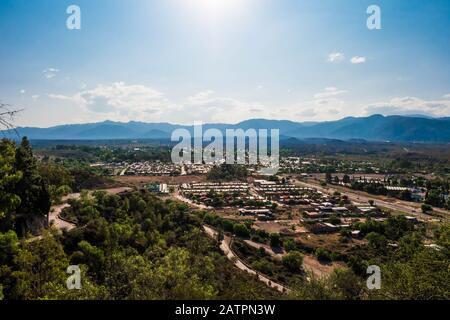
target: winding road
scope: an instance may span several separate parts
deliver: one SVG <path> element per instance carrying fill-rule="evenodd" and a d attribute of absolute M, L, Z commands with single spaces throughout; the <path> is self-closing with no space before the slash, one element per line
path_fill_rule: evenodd
<path fill-rule="evenodd" d="M 263 275 L 262 275 L 253 269 L 249 267 L 232 251 L 231 246 L 232 238 L 228 236 L 224 235 L 224 239 L 222 241 L 220 245 L 221 250 L 230 261 L 234 262 L 234 264 L 237 268 L 250 274 L 257 275 L 259 280 L 264 283 L 268 286 L 272 288 L 277 290 L 282 293 L 289 293 L 290 289 L 278 283 L 277 283 Z M 217 239 L 218 232 L 209 226 L 203 225 L 205 231 L 212 239 Z"/>
<path fill-rule="evenodd" d="M 68 231 L 76 228 L 76 224 L 68 221 L 60 217 L 62 210 L 71 206 L 66 202 L 71 199 L 79 199 L 82 195 L 79 193 L 73 193 L 66 196 L 62 198 L 63 204 L 52 206 L 48 216 L 48 221 L 49 225 L 53 225 L 59 230 L 65 229 Z M 90 191 L 90 193 L 97 191 L 104 191 L 110 194 L 117 194 L 129 191 L 133 188 L 125 187 L 121 187 L 119 188 L 112 188 L 108 189 L 94 190 Z"/>

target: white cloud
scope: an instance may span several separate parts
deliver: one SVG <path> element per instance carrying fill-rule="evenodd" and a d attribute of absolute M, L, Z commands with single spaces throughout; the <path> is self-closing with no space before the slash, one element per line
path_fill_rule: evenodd
<path fill-rule="evenodd" d="M 447 94 L 443 96 L 443 98 L 448 99 L 450 99 L 450 94 Z"/>
<path fill-rule="evenodd" d="M 91 114 L 91 119 L 107 119 L 119 121 L 139 120 L 144 121 L 166 121 L 178 123 L 192 123 L 192 121 L 217 122 L 236 122 L 252 117 L 252 113 L 259 112 L 265 116 L 266 107 L 258 103 L 251 103 L 232 98 L 218 96 L 211 90 L 202 91 L 188 97 L 177 103 L 168 99 L 163 93 L 155 89 L 141 85 L 128 85 L 122 82 L 117 82 L 106 85 L 97 85 L 94 89 L 84 90 L 72 95 L 48 94 L 49 98 L 72 103 L 81 107 L 83 111 Z"/>
<path fill-rule="evenodd" d="M 168 99 L 164 98 L 162 93 L 154 89 L 141 85 L 127 85 L 123 82 L 118 82 L 108 85 L 99 84 L 94 89 L 81 91 L 71 96 L 56 94 L 48 94 L 50 98 L 68 101 L 75 103 L 81 106 L 86 110 L 90 112 L 103 114 L 115 119 L 121 118 L 125 119 L 128 118 L 133 119 L 149 113 L 156 113 L 169 105 Z"/>
<path fill-rule="evenodd" d="M 450 100 L 425 100 L 414 97 L 397 97 L 385 102 L 380 102 L 371 104 L 365 107 L 366 114 L 401 115 L 406 115 L 419 114 L 437 117 L 446 117 L 450 115 Z"/>
<path fill-rule="evenodd" d="M 318 110 L 317 110 L 314 108 L 310 108 L 303 110 L 297 113 L 298 116 L 302 117 L 306 117 L 310 118 L 314 117 L 318 114 Z"/>
<path fill-rule="evenodd" d="M 60 70 L 55 68 L 48 68 L 44 70 L 43 71 L 44 76 L 48 79 L 51 79 L 55 77 Z"/>
<path fill-rule="evenodd" d="M 195 94 L 187 98 L 187 101 L 192 104 L 196 104 L 200 105 L 209 103 L 211 101 L 213 93 L 215 92 L 211 90 L 207 90 Z"/>
<path fill-rule="evenodd" d="M 32 95 L 31 98 L 36 101 L 39 97 L 39 95 Z"/>
<path fill-rule="evenodd" d="M 347 93 L 347 91 L 345 90 L 339 90 L 338 88 L 334 87 L 326 87 L 324 91 L 317 93 L 314 96 L 315 99 L 323 99 L 333 97 Z"/>
<path fill-rule="evenodd" d="M 336 63 L 341 62 L 345 59 L 345 55 L 342 53 L 339 52 L 329 53 L 327 61 L 332 63 Z"/>
<path fill-rule="evenodd" d="M 21 94 L 25 94 L 26 92 L 26 90 L 25 89 L 21 89 L 20 92 Z"/>
<path fill-rule="evenodd" d="M 352 57 L 350 61 L 351 61 L 352 64 L 362 64 L 366 62 L 366 57 L 359 56 L 355 56 L 353 57 Z"/>

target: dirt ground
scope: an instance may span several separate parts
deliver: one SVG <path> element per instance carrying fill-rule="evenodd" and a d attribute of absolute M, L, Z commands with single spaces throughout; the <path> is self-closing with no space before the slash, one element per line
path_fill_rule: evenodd
<path fill-rule="evenodd" d="M 178 185 L 178 184 L 189 183 L 202 182 L 206 181 L 206 175 L 186 175 L 184 176 L 117 176 L 113 179 L 127 185 L 130 185 L 139 187 L 145 184 L 152 183 L 162 183 Z"/>
<path fill-rule="evenodd" d="M 311 248 L 323 248 L 329 251 L 334 252 L 344 252 L 357 245 L 361 245 L 365 244 L 365 240 L 351 239 L 348 243 L 341 242 L 341 237 L 339 233 L 329 234 L 321 234 L 305 233 L 296 237 L 295 239 L 300 242 L 304 245 Z"/>
<path fill-rule="evenodd" d="M 320 278 L 329 276 L 333 271 L 334 269 L 341 268 L 345 268 L 345 264 L 338 262 L 334 262 L 326 264 L 319 262 L 314 256 L 310 255 L 304 255 L 303 262 L 303 267 L 305 271 L 308 271 L 313 273 L 315 277 Z"/>
<path fill-rule="evenodd" d="M 298 221 L 292 220 L 278 220 L 274 221 L 258 221 L 254 222 L 254 228 L 257 229 L 264 230 L 269 233 L 278 233 L 290 235 L 295 235 L 304 231 L 298 224 Z"/>

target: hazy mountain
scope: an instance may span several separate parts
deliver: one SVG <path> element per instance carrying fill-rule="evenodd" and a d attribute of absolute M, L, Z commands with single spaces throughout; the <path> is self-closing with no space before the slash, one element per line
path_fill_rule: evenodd
<path fill-rule="evenodd" d="M 348 117 L 337 121 L 319 122 L 307 122 L 301 123 L 283 120 L 250 119 L 237 124 L 207 124 L 203 125 L 203 131 L 213 127 L 223 132 L 227 129 L 280 129 L 281 140 L 294 139 L 318 138 L 348 140 L 355 139 L 362 139 L 370 141 L 424 142 L 439 143 L 445 143 L 450 142 L 450 118 L 434 118 L 414 116 L 390 116 L 374 115 L 369 117 Z M 17 132 L 22 136 L 27 136 L 32 139 L 64 140 L 131 139 L 170 139 L 172 131 L 178 128 L 183 128 L 193 132 L 193 126 L 176 125 L 168 123 L 149 123 L 132 121 L 127 123 L 105 121 L 98 123 L 67 125 L 63 125 L 47 128 L 18 127 Z M 14 131 L 3 131 L 4 135 L 14 137 Z"/>

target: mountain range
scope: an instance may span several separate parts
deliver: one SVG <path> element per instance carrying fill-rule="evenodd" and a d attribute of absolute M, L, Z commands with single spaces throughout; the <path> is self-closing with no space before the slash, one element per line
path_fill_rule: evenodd
<path fill-rule="evenodd" d="M 203 125 L 204 131 L 210 128 L 216 128 L 223 132 L 227 129 L 279 129 L 281 140 L 294 139 L 319 138 L 344 140 L 359 139 L 370 141 L 377 141 L 433 143 L 450 143 L 450 117 L 440 118 L 433 118 L 417 116 L 391 116 L 373 115 L 368 117 L 349 117 L 334 121 L 320 122 L 296 122 L 284 120 L 251 119 L 236 124 L 212 123 Z M 47 128 L 27 127 L 19 127 L 15 129 L 1 132 L 7 137 L 22 136 L 26 136 L 30 139 L 39 140 L 90 140 L 125 139 L 170 139 L 172 131 L 180 127 L 193 132 L 193 126 L 180 125 L 165 123 L 149 123 L 133 121 L 125 123 L 121 122 L 105 121 L 96 123 L 61 125 Z"/>

